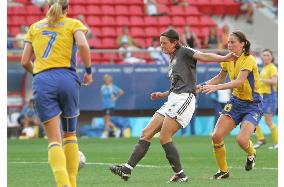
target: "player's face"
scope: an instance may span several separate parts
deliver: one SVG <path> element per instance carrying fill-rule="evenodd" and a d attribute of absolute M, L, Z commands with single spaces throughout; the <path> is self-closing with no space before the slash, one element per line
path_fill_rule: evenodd
<path fill-rule="evenodd" d="M 107 86 L 108 85 L 112 83 L 112 77 L 111 76 L 108 76 L 104 77 L 104 82 Z"/>
<path fill-rule="evenodd" d="M 242 53 L 244 45 L 244 42 L 240 42 L 236 36 L 234 35 L 230 35 L 228 41 L 228 50 L 235 53 L 240 54 Z"/>
<path fill-rule="evenodd" d="M 171 43 L 167 37 L 163 36 L 161 36 L 160 39 L 160 44 L 162 52 L 168 54 L 172 52 L 173 50 L 174 52 L 175 44 L 176 43 Z"/>
<path fill-rule="evenodd" d="M 261 55 L 264 65 L 271 63 L 273 58 L 270 52 L 269 51 L 265 51 L 262 53 L 262 57 Z"/>

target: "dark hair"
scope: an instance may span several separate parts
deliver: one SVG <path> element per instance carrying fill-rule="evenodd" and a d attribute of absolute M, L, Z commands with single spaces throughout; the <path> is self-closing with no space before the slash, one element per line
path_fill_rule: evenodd
<path fill-rule="evenodd" d="M 230 34 L 233 35 L 234 35 L 238 38 L 239 42 L 243 42 L 245 43 L 244 46 L 244 52 L 245 56 L 251 55 L 250 54 L 250 45 L 251 47 L 250 41 L 248 41 L 244 33 L 240 31 L 235 31 Z"/>
<path fill-rule="evenodd" d="M 272 50 L 271 50 L 267 48 L 262 51 L 263 52 L 269 52 L 271 54 L 272 58 L 272 62 L 274 62 L 275 58 L 274 58 Z"/>
<path fill-rule="evenodd" d="M 179 36 L 178 32 L 174 29 L 168 29 L 162 33 L 161 34 L 160 36 L 164 36 L 168 38 L 171 43 L 177 42 L 176 47 L 176 48 L 180 48 L 181 46 L 179 42 Z"/>

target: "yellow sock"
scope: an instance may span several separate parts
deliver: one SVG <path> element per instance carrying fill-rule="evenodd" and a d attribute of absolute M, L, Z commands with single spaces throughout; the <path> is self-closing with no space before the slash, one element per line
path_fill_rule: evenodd
<path fill-rule="evenodd" d="M 65 154 L 66 158 L 66 164 L 70 182 L 71 183 L 71 187 L 76 187 L 76 179 L 78 172 L 79 160 L 79 156 L 77 140 L 76 136 L 70 136 L 63 139 L 64 149 Z"/>
<path fill-rule="evenodd" d="M 223 140 L 221 143 L 215 144 L 213 142 L 214 151 L 217 164 L 220 170 L 220 171 L 225 172 L 229 171 L 228 170 L 228 167 L 226 159 L 226 150 L 225 145 Z"/>
<path fill-rule="evenodd" d="M 271 133 L 274 144 L 278 144 L 278 132 L 276 127 L 274 123 L 273 124 L 269 126 Z"/>
<path fill-rule="evenodd" d="M 53 142 L 48 145 L 48 161 L 50 166 L 52 170 L 58 187 L 70 187 L 70 184 L 68 174 L 66 168 L 66 160 L 65 155 L 62 148 L 61 144 L 57 142 Z"/>
<path fill-rule="evenodd" d="M 245 150 L 245 151 L 248 155 L 249 156 L 256 154 L 256 151 L 254 147 L 253 148 L 253 144 L 251 140 L 249 140 L 249 143 L 247 148 L 243 150 Z"/>
<path fill-rule="evenodd" d="M 265 138 L 262 132 L 260 125 L 257 125 L 256 128 L 256 136 L 258 141 L 264 141 L 265 139 Z"/>

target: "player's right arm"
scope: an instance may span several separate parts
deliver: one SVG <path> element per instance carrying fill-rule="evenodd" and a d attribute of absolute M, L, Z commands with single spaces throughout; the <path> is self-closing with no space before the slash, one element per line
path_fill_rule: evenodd
<path fill-rule="evenodd" d="M 91 64 L 90 51 L 89 46 L 87 40 L 85 36 L 85 33 L 81 30 L 77 30 L 74 34 L 74 36 L 79 52 L 81 58 L 84 64 L 86 69 L 86 73 L 84 74 L 84 78 L 83 82 L 86 86 L 87 85 L 91 84 L 93 80 L 92 77 Z"/>
<path fill-rule="evenodd" d="M 151 93 L 151 100 L 153 100 L 162 99 L 166 97 L 170 94 L 169 91 L 165 91 L 167 92 L 155 92 Z"/>
<path fill-rule="evenodd" d="M 22 56 L 21 61 L 22 66 L 30 73 L 33 74 L 33 65 L 31 60 L 33 53 L 33 48 L 31 43 L 27 42 L 26 42 L 24 47 Z"/>

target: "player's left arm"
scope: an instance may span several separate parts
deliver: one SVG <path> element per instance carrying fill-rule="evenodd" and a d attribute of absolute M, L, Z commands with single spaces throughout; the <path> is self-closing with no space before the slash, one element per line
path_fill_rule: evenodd
<path fill-rule="evenodd" d="M 211 53 L 206 53 L 199 51 L 195 51 L 193 55 L 193 58 L 200 61 L 209 62 L 223 62 L 236 60 L 238 57 L 235 53 L 231 52 L 230 51 L 227 55 L 223 56 L 217 54 Z"/>
<path fill-rule="evenodd" d="M 262 78 L 260 79 L 263 83 L 272 85 L 277 84 L 278 80 L 278 76 L 276 75 L 273 76 L 269 79 L 264 79 Z"/>
<path fill-rule="evenodd" d="M 242 86 L 244 82 L 247 78 L 250 72 L 249 70 L 244 69 L 243 71 L 242 69 L 238 75 L 237 79 L 231 81 L 226 83 L 214 85 L 205 85 L 201 87 L 202 93 L 204 93 L 209 94 L 218 90 L 222 90 L 229 89 L 238 88 Z"/>
<path fill-rule="evenodd" d="M 25 71 L 27 71 L 32 74 L 33 72 L 33 64 L 31 60 L 33 53 L 33 48 L 31 43 L 27 42 L 25 42 L 25 46 L 24 47 L 22 56 L 21 61 L 22 66 L 27 70 Z"/>

